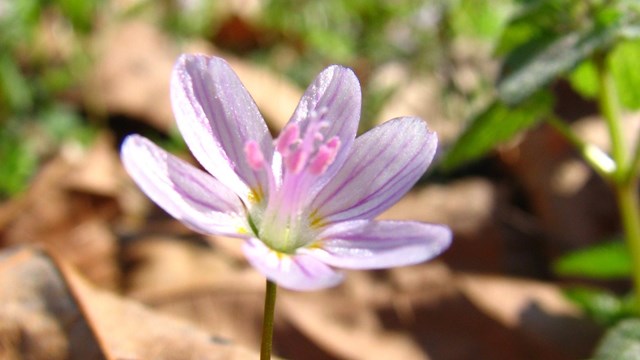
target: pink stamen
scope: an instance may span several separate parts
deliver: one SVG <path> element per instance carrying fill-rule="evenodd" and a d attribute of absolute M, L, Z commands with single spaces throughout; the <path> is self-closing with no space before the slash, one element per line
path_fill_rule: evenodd
<path fill-rule="evenodd" d="M 299 174 L 307 169 L 313 174 L 322 174 L 330 164 L 334 161 L 339 145 L 339 139 L 336 137 L 323 144 L 325 137 L 322 131 L 330 125 L 321 119 L 328 110 L 322 109 L 319 111 L 311 111 L 308 123 L 302 135 L 299 124 L 289 124 L 282 132 L 275 142 L 276 149 L 282 156 L 283 162 L 288 173 L 293 174 Z"/>
<path fill-rule="evenodd" d="M 299 126 L 296 124 L 289 124 L 280 135 L 276 141 L 276 150 L 286 157 L 289 153 L 292 145 L 299 141 Z"/>
<path fill-rule="evenodd" d="M 245 145 L 244 149 L 246 157 L 250 167 L 254 170 L 261 170 L 265 165 L 264 155 L 259 147 L 258 143 L 256 141 L 250 140 Z"/>
<path fill-rule="evenodd" d="M 319 175 L 325 172 L 326 170 L 334 161 L 340 146 L 340 141 L 338 137 L 333 137 L 326 143 L 320 146 L 316 154 L 312 160 L 310 166 L 309 170 L 312 174 Z"/>
<path fill-rule="evenodd" d="M 291 153 L 285 158 L 285 163 L 287 167 L 288 171 L 294 174 L 298 174 L 303 170 L 306 165 L 308 158 L 309 154 L 303 149 L 298 149 Z"/>

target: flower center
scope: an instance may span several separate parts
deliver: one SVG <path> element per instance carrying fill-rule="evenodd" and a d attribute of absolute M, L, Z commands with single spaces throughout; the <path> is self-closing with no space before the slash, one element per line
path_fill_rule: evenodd
<path fill-rule="evenodd" d="M 340 139 L 336 136 L 325 139 L 325 131 L 329 124 L 324 119 L 327 110 L 317 112 L 312 110 L 306 126 L 303 130 L 298 123 L 289 123 L 274 142 L 275 147 L 274 164 L 268 164 L 256 141 L 248 141 L 244 148 L 247 162 L 255 171 L 267 171 L 269 179 L 269 195 L 266 203 L 259 204 L 250 210 L 251 221 L 255 226 L 256 236 L 271 248 L 284 253 L 291 253 L 313 240 L 308 208 L 310 188 L 316 178 L 324 173 L 334 161 L 340 148 Z"/>

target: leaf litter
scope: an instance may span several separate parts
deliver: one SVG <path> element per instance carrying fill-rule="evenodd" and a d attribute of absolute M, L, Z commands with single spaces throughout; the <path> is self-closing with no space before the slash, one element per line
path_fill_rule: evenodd
<path fill-rule="evenodd" d="M 62 151 L 45 163 L 25 194 L 0 204 L 0 303 L 0 357 L 8 359 L 256 359 L 259 344 L 264 280 L 247 266 L 234 239 L 204 237 L 190 232 L 149 203 L 123 172 L 117 156 L 117 138 L 102 133 L 89 149 Z M 573 359 L 587 356 L 599 330 L 582 317 L 575 307 L 561 298 L 561 288 L 553 283 L 510 279 L 503 258 L 509 255 L 508 236 L 496 215 L 504 211 L 503 185 L 480 177 L 419 187 L 381 217 L 449 223 L 456 235 L 452 249 L 442 260 L 430 264 L 370 273 L 350 272 L 343 287 L 307 295 L 283 291 L 276 312 L 275 352 L 286 358 L 329 359 L 409 359 L 524 358 Z M 96 54 L 102 54 L 82 100 L 108 114 L 122 114 L 167 135 L 174 123 L 168 100 L 168 75 L 174 59 L 183 51 L 221 53 L 210 45 L 196 42 L 178 46 L 150 24 L 125 22 L 98 35 Z M 268 70 L 229 56 L 230 62 L 255 98 L 274 132 L 280 129 L 300 97 L 301 90 Z M 493 276 L 475 274 L 489 271 Z"/>

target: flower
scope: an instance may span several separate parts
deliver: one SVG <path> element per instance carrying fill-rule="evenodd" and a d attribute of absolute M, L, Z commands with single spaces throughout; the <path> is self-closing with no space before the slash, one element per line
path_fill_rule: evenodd
<path fill-rule="evenodd" d="M 244 240 L 243 250 L 249 262 L 270 280 L 285 288 L 297 290 L 314 290 L 337 285 L 344 276 L 338 269 L 377 269 L 414 264 L 433 258 L 447 248 L 451 241 L 451 232 L 446 226 L 407 221 L 377 221 L 372 219 L 388 208 L 407 192 L 426 170 L 435 153 L 437 138 L 420 118 L 406 117 L 391 120 L 356 138 L 361 102 L 361 93 L 358 80 L 350 69 L 334 65 L 321 72 L 304 94 L 291 119 L 274 141 L 253 100 L 227 62 L 220 58 L 201 55 L 182 55 L 174 66 L 171 83 L 171 99 L 178 127 L 193 155 L 208 172 L 203 171 L 168 153 L 140 135 L 129 135 L 122 144 L 121 155 L 125 168 L 142 190 L 163 209 L 197 232 L 235 237 Z"/>

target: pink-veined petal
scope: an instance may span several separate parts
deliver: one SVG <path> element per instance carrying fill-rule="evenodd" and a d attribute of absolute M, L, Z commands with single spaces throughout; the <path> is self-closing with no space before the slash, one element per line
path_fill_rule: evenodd
<path fill-rule="evenodd" d="M 264 156 L 267 163 L 271 163 L 273 149 L 272 138 L 264 121 L 254 101 L 228 63 L 220 58 L 201 55 L 182 55 L 178 60 L 173 71 L 171 83 L 171 99 L 178 127 L 191 151 L 205 169 L 246 201 L 250 189 L 266 195 L 268 191 L 268 178 L 265 171 L 253 169 L 247 160 L 244 149 L 248 141 L 255 141 Z"/>
<path fill-rule="evenodd" d="M 239 234 L 240 229 L 249 229 L 243 205 L 237 195 L 210 175 L 196 168 L 182 160 L 166 152 L 144 137 L 137 135 L 130 135 L 124 141 L 121 150 L 121 157 L 126 170 L 146 195 L 171 215 L 195 231 L 208 234 L 217 234 L 246 238 L 246 235 Z"/>
<path fill-rule="evenodd" d="M 425 123 L 420 118 L 406 117 L 391 120 L 371 130 L 357 138 L 345 163 L 335 176 L 327 183 L 312 202 L 313 215 L 322 223 L 330 223 L 362 218 L 372 218 L 378 215 L 399 200 L 413 186 L 426 170 L 434 156 L 437 144 L 437 137 L 435 133 L 428 130 Z"/>
<path fill-rule="evenodd" d="M 311 247 L 303 251 L 334 267 L 352 269 L 377 269 L 416 264 L 434 258 L 448 248 L 451 242 L 452 235 L 450 230 L 447 226 L 407 221 L 381 221 L 356 220 L 330 225 L 319 234 L 320 241 L 318 247 Z"/>
<path fill-rule="evenodd" d="M 334 286 L 342 281 L 343 275 L 314 257 L 307 255 L 292 255 L 280 253 L 270 249 L 258 239 L 252 238 L 245 241 L 243 245 L 243 250 L 250 264 L 263 274 L 270 280 L 282 287 L 292 290 L 307 291 L 317 290 Z"/>
<path fill-rule="evenodd" d="M 337 153 L 335 158 L 324 174 L 318 178 L 318 182 L 323 182 L 334 174 L 344 161 L 352 145 L 356 135 L 360 118 L 362 96 L 359 81 L 351 69 L 336 65 L 332 65 L 321 72 L 306 90 L 289 122 L 299 124 L 302 133 L 306 129 L 313 112 L 324 113 L 323 117 L 329 127 L 322 130 L 325 139 L 330 139 L 335 136 L 339 139 L 340 149 Z"/>

